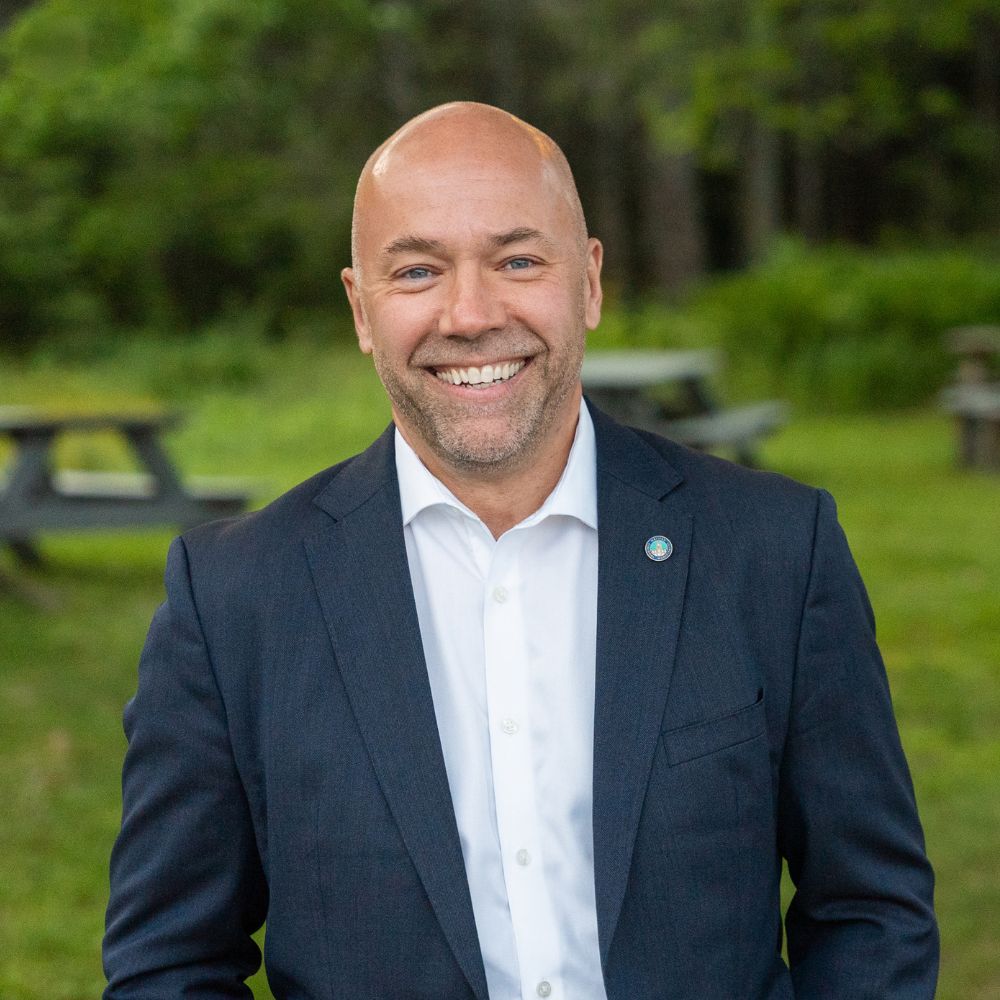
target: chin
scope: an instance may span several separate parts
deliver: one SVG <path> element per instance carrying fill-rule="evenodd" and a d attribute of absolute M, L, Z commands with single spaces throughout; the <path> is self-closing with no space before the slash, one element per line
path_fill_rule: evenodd
<path fill-rule="evenodd" d="M 447 434 L 437 437 L 434 448 L 440 459 L 453 467 L 471 471 L 506 471 L 524 462 L 529 447 L 530 435 L 508 433 L 501 435 L 465 435 L 458 437 Z"/>

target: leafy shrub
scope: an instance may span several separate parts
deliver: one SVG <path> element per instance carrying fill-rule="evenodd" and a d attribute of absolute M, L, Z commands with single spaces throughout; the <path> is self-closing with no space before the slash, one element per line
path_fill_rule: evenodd
<path fill-rule="evenodd" d="M 956 250 L 865 251 L 846 247 L 812 249 L 790 242 L 781 245 L 765 265 L 706 284 L 680 309 L 648 303 L 630 310 L 613 308 L 591 342 L 594 347 L 720 347 L 726 355 L 728 390 L 739 396 L 779 395 L 808 410 L 867 410 L 909 406 L 926 402 L 948 379 L 954 367 L 942 335 L 951 327 L 969 324 L 1000 324 L 1000 267 L 996 259 Z"/>
<path fill-rule="evenodd" d="M 837 247 L 816 251 L 788 243 L 764 266 L 706 288 L 691 305 L 692 313 L 716 329 L 734 368 L 754 368 L 767 388 L 806 404 L 842 410 L 907 406 L 926 401 L 948 378 L 953 365 L 942 336 L 948 328 L 965 324 L 1000 323 L 1000 268 L 995 261 L 956 251 L 901 251 L 882 253 Z"/>

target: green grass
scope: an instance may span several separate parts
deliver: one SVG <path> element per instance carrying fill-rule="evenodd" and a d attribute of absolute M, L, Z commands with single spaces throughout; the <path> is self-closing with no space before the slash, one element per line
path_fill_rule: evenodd
<path fill-rule="evenodd" d="M 1000 872 L 997 865 L 1000 794 L 1000 477 L 955 471 L 951 427 L 941 415 L 928 411 L 873 417 L 800 417 L 765 447 L 765 464 L 832 491 L 869 587 L 938 881 L 938 900 L 944 946 L 940 1000 L 996 1000 L 1000 995 Z M 77 1000 L 98 995 L 103 983 L 98 954 L 107 889 L 106 861 L 118 822 L 122 705 L 133 689 L 136 661 L 150 615 L 161 596 L 160 577 L 169 532 L 47 538 L 45 569 L 27 574 L 0 555 L 0 568 L 19 582 L 0 597 L 0 790 L 6 806 L 0 813 L 0 996 L 7 1000 Z M 186 473 L 252 476 L 259 502 L 362 446 L 384 425 L 389 413 L 366 359 L 345 348 L 218 343 L 201 345 L 201 360 L 188 371 L 183 347 L 129 348 L 72 368 L 56 360 L 0 368 L 0 403 L 40 403 L 68 410 L 178 404 L 189 419 L 167 442 Z M 113 438 L 68 440 L 61 457 L 66 463 L 101 468 L 125 467 L 129 459 Z M 22 599 L 25 586 L 40 591 L 43 606 Z M 253 983 L 258 999 L 270 996 L 260 976 Z"/>

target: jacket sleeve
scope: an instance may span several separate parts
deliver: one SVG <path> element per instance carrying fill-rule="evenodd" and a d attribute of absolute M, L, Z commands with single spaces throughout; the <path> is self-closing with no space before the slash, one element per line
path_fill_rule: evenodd
<path fill-rule="evenodd" d="M 933 912 L 933 876 L 925 851 L 912 786 L 896 727 L 885 670 L 875 641 L 873 613 L 828 493 L 819 496 L 809 583 L 802 614 L 789 729 L 779 781 L 779 845 L 796 888 L 786 919 L 789 958 L 797 999 L 828 997 L 879 1000 L 933 998 L 938 966 L 938 934 Z"/>
<path fill-rule="evenodd" d="M 260 952 L 250 935 L 264 922 L 268 895 L 247 801 L 230 744 L 225 705 L 216 682 L 192 593 L 186 549 L 181 539 L 171 546 L 166 573 L 167 598 L 154 617 L 140 663 L 137 692 L 124 711 L 128 745 L 123 774 L 123 810 L 121 830 L 112 853 L 104 957 L 108 985 L 104 1000 L 182 996 L 210 1000 L 217 998 L 252 998 L 243 981 L 259 967 Z"/>

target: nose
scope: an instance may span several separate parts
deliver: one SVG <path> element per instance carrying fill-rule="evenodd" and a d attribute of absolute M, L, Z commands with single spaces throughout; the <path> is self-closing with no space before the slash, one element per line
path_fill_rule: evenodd
<path fill-rule="evenodd" d="M 474 337 L 490 330 L 503 328 L 507 320 L 507 309 L 490 279 L 491 275 L 476 262 L 462 263 L 453 270 L 446 291 L 446 298 L 439 323 L 441 335 Z"/>

